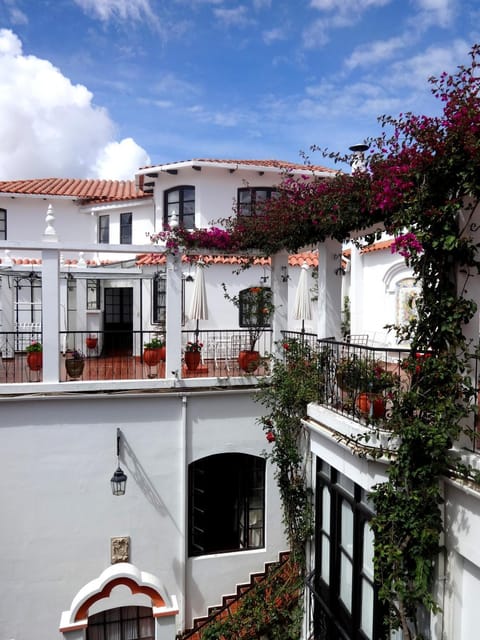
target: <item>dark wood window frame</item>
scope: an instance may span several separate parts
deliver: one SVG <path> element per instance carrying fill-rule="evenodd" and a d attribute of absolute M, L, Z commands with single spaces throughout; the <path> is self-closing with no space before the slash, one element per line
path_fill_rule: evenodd
<path fill-rule="evenodd" d="M 132 212 L 120 213 L 120 244 L 132 244 Z"/>
<path fill-rule="evenodd" d="M 3 208 L 0 208 L 0 240 L 7 240 L 7 210 Z"/>
<path fill-rule="evenodd" d="M 232 552 L 263 548 L 265 543 L 265 482 L 266 464 L 264 458 L 247 454 L 233 453 L 225 453 L 208 456 L 189 464 L 189 556 Z"/>
<path fill-rule="evenodd" d="M 151 318 L 151 323 L 159 326 L 164 329 L 166 328 L 166 277 L 164 273 L 158 273 L 153 277 L 152 284 L 152 303 L 151 307 L 152 311 Z M 184 325 L 186 321 L 185 308 L 185 280 L 182 278 L 181 301 L 182 325 Z"/>
<path fill-rule="evenodd" d="M 341 638 L 345 640 L 381 640 L 386 632 L 383 626 L 384 611 L 377 598 L 377 588 L 373 581 L 373 576 L 368 576 L 364 569 L 364 535 L 366 526 L 373 515 L 372 507 L 368 502 L 368 494 L 338 471 L 317 458 L 316 493 L 316 513 L 315 554 L 316 560 L 314 588 L 316 595 L 314 618 L 315 638 Z M 362 629 L 362 588 L 373 591 L 372 634 L 368 636 Z M 342 601 L 341 594 L 342 561 L 346 564 L 351 564 L 351 600 L 347 605 Z M 344 515 L 350 506 L 353 525 L 351 549 L 345 548 L 342 539 L 342 505 Z M 325 492 L 328 492 L 328 504 L 324 505 Z M 328 521 L 324 523 L 324 515 L 328 511 Z"/>
<path fill-rule="evenodd" d="M 240 291 L 238 296 L 239 306 L 239 326 L 243 328 L 250 327 L 271 327 L 272 321 L 272 314 L 264 314 L 261 309 L 256 308 L 250 303 L 252 302 L 251 287 L 249 287 Z M 267 299 L 272 303 L 272 291 L 270 287 L 252 287 L 254 288 L 262 289 L 263 294 L 262 298 Z"/>
<path fill-rule="evenodd" d="M 277 188 L 273 187 L 244 187 L 237 190 L 237 212 L 239 216 L 250 216 L 259 212 L 260 204 L 270 200 L 274 196 L 279 193 Z"/>
<path fill-rule="evenodd" d="M 178 217 L 178 224 L 192 230 L 195 226 L 195 201 L 196 195 L 195 190 L 195 186 L 189 185 L 180 185 L 164 191 L 164 213 L 163 218 L 164 226 L 167 227 L 170 223 L 170 214 L 174 209 Z M 178 192 L 177 196 L 174 195 Z"/>
<path fill-rule="evenodd" d="M 110 234 L 109 235 L 110 225 L 110 217 L 107 213 L 106 215 L 98 215 L 98 244 L 109 244 L 109 240 Z"/>
<path fill-rule="evenodd" d="M 151 608 L 142 606 L 126 606 L 111 609 L 89 616 L 86 636 L 88 640 L 154 640 L 155 636 L 155 622 Z"/>

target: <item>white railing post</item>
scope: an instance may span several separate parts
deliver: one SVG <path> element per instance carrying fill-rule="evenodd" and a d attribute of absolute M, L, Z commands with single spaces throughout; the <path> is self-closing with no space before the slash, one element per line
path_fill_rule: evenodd
<path fill-rule="evenodd" d="M 166 272 L 167 276 L 166 285 L 166 363 L 165 378 L 177 377 L 181 378 L 181 352 L 182 344 L 181 340 L 182 330 L 181 304 L 182 284 L 181 257 L 177 254 L 167 254 L 167 263 Z"/>
<path fill-rule="evenodd" d="M 59 382 L 60 335 L 60 312 L 59 285 L 59 253 L 58 249 L 44 249 L 42 252 L 42 334 L 43 356 L 43 382 Z"/>

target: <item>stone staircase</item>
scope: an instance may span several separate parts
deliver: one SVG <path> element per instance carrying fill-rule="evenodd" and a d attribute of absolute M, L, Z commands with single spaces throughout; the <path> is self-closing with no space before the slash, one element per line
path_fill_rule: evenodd
<path fill-rule="evenodd" d="M 294 573 L 296 573 L 296 569 L 290 561 L 290 552 L 280 552 L 278 561 L 266 563 L 262 572 L 250 574 L 250 578 L 248 582 L 237 585 L 235 594 L 224 595 L 222 599 L 222 604 L 209 607 L 206 616 L 195 618 L 193 622 L 193 628 L 184 631 L 184 633 L 177 636 L 177 640 L 202 640 L 202 634 L 209 625 L 234 613 L 240 605 L 244 596 L 252 590 L 258 584 L 269 580 L 270 577 L 279 573 L 284 574 L 286 579 Z"/>

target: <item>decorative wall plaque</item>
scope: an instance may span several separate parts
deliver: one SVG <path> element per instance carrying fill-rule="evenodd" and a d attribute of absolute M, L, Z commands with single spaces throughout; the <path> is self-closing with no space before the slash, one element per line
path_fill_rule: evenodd
<path fill-rule="evenodd" d="M 127 535 L 127 537 L 115 537 L 111 538 L 111 564 L 122 562 L 129 562 L 130 539 Z"/>

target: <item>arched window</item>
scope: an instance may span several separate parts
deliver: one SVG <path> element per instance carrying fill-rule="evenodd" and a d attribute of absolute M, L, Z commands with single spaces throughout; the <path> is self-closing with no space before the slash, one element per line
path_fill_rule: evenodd
<path fill-rule="evenodd" d="M 129 606 L 107 610 L 88 617 L 87 640 L 154 640 L 155 634 L 155 625 L 151 607 Z"/>
<path fill-rule="evenodd" d="M 405 325 L 411 320 L 417 317 L 416 301 L 421 294 L 421 288 L 415 283 L 415 279 L 409 277 L 398 281 L 396 285 L 396 324 L 399 326 Z"/>
<path fill-rule="evenodd" d="M 265 471 L 265 459 L 247 454 L 226 453 L 209 456 L 189 464 L 189 556 L 260 548 L 264 547 Z"/>
<path fill-rule="evenodd" d="M 167 190 L 164 194 L 164 226 L 171 225 L 172 219 L 176 214 L 178 224 L 188 229 L 193 229 L 195 225 L 195 187 L 186 185 Z"/>

